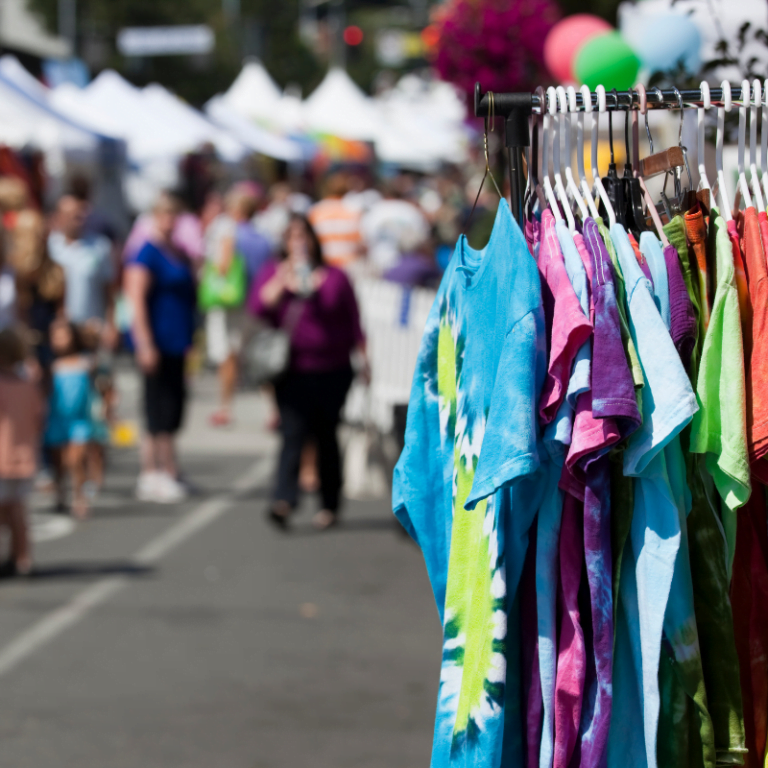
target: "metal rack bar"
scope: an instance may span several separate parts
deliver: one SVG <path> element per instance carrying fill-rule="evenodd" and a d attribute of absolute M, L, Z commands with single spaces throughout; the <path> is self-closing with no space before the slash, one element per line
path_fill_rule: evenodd
<path fill-rule="evenodd" d="M 546 106 L 546 100 L 533 93 L 493 93 L 493 105 L 488 93 L 481 92 L 480 83 L 475 83 L 474 112 L 477 117 L 499 116 L 505 119 L 505 142 L 508 152 L 510 183 L 510 205 L 512 214 L 522 228 L 524 219 L 523 207 L 526 182 L 523 170 L 525 151 L 530 144 L 529 117 L 534 113 L 541 114 Z M 694 108 L 703 106 L 701 89 L 647 89 L 647 108 L 652 109 L 678 109 L 682 100 L 683 108 Z M 606 106 L 609 111 L 635 109 L 640 107 L 639 95 L 634 91 L 612 91 L 606 92 Z M 710 89 L 711 104 L 722 103 L 723 91 L 720 87 Z M 739 85 L 731 88 L 732 102 L 740 102 L 742 90 Z M 584 109 L 584 101 L 581 93 L 577 92 L 576 101 L 578 109 Z M 598 109 L 598 98 L 596 93 L 590 93 L 594 111 Z M 765 98 L 768 104 L 768 91 Z"/>
<path fill-rule="evenodd" d="M 672 89 L 647 89 L 647 105 L 649 109 L 679 109 L 679 93 L 685 108 L 694 108 L 703 106 L 701 89 L 684 89 L 677 92 Z M 542 100 L 538 95 L 531 93 L 493 93 L 494 113 L 500 117 L 507 117 L 518 111 L 523 104 L 529 103 L 531 112 L 542 114 Z M 635 91 L 606 91 L 606 108 L 611 111 L 617 110 L 640 109 L 639 94 Z M 475 115 L 479 117 L 488 116 L 490 103 L 488 93 L 482 93 L 476 84 Z M 712 87 L 710 91 L 712 105 L 722 103 L 723 93 L 722 89 Z M 731 90 L 733 103 L 741 100 L 741 86 L 733 86 Z M 584 103 L 581 93 L 577 91 L 576 100 L 578 109 L 583 109 Z M 591 93 L 591 99 L 594 111 L 598 106 L 598 98 L 596 93 Z"/>

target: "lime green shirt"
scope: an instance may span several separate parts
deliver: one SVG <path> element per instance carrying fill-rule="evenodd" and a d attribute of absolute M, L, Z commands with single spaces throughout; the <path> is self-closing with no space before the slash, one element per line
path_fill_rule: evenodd
<path fill-rule="evenodd" d="M 724 220 L 714 208 L 711 213 L 710 227 L 715 229 L 716 286 L 709 326 L 702 345 L 697 382 L 697 395 L 700 407 L 692 422 L 690 451 L 705 455 L 706 466 L 723 501 L 722 514 L 728 549 L 729 573 L 735 549 L 736 529 L 736 510 L 748 501 L 751 491 L 746 420 L 746 398 L 743 344 L 737 285 L 731 244 Z"/>

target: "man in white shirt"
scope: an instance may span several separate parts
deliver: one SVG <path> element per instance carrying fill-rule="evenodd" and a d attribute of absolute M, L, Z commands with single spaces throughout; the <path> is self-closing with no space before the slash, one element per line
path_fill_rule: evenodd
<path fill-rule="evenodd" d="M 416 250 L 429 237 L 430 227 L 425 215 L 418 207 L 400 196 L 394 185 L 390 183 L 384 187 L 384 199 L 374 203 L 362 218 L 361 231 L 371 263 L 380 274 L 395 266 L 402 255 Z"/>

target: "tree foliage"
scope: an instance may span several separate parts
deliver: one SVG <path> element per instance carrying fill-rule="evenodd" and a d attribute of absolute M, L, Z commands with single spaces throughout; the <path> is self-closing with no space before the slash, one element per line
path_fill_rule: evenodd
<path fill-rule="evenodd" d="M 199 105 L 212 95 L 227 88 L 240 69 L 244 54 L 258 55 L 281 86 L 295 81 L 306 90 L 316 84 L 322 74 L 322 68 L 298 38 L 298 0 L 241 0 L 241 16 L 235 24 L 225 17 L 222 0 L 77 0 L 78 52 L 95 72 L 111 66 L 139 86 L 154 81 L 161 82 L 192 103 Z M 169 56 L 137 60 L 124 58 L 116 50 L 116 40 L 119 30 L 128 26 L 151 26 L 201 23 L 209 24 L 216 32 L 216 49 L 212 55 L 204 58 Z M 51 31 L 57 31 L 58 0 L 28 0 L 30 9 L 38 14 Z"/>

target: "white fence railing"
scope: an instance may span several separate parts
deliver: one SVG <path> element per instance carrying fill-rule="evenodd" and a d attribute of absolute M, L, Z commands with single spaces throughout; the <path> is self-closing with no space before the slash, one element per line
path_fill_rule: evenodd
<path fill-rule="evenodd" d="M 354 385 L 347 402 L 345 420 L 355 423 L 369 421 L 382 432 L 388 432 L 392 426 L 392 406 L 408 403 L 415 368 L 423 332 L 436 292 L 432 290 L 420 288 L 405 288 L 398 284 L 379 279 L 361 278 L 354 282 L 361 314 L 361 319 L 367 339 L 371 371 L 371 386 L 368 392 L 359 383 Z"/>

